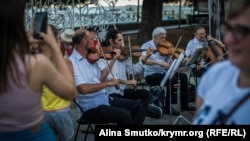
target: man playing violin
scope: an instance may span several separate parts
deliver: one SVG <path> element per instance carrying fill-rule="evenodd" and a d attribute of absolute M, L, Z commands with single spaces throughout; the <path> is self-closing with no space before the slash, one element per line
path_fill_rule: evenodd
<path fill-rule="evenodd" d="M 152 36 L 152 40 L 148 41 L 141 46 L 142 49 L 147 49 L 150 53 L 150 50 L 153 51 L 155 50 L 158 51 L 150 55 L 146 52 L 148 51 L 143 51 L 142 54 L 141 58 L 144 63 L 144 69 L 145 67 L 144 75 L 146 82 L 151 85 L 158 85 L 160 84 L 169 68 L 170 68 L 172 59 L 171 55 L 162 55 L 159 51 L 159 46 L 164 44 L 166 42 L 167 32 L 164 28 L 160 27 L 156 27 L 153 31 Z M 181 81 L 180 83 L 181 85 L 180 89 L 181 93 L 181 110 L 194 110 L 194 108 L 190 107 L 189 108 L 188 102 L 189 104 L 188 95 L 188 80 L 186 75 L 182 73 L 175 73 L 172 79 L 171 78 L 171 91 L 175 90 L 174 89 L 173 85 L 178 83 L 178 79 L 182 80 Z M 165 113 L 170 114 L 170 106 L 169 99 L 168 95 L 167 97 L 164 110 Z M 172 115 L 178 115 L 179 113 L 175 110 L 172 107 Z M 170 91 L 169 89 L 168 89 L 167 90 L 169 95 Z M 167 87 L 167 85 L 169 81 L 167 81 L 166 85 Z"/>
<path fill-rule="evenodd" d="M 223 50 L 225 47 L 225 45 L 220 41 L 216 39 L 209 35 L 206 35 L 206 32 L 204 27 L 200 26 L 196 26 L 194 29 L 194 38 L 188 42 L 185 52 L 185 54 L 189 57 L 190 57 L 195 53 L 197 49 L 202 48 L 202 53 L 197 58 L 195 64 L 192 64 L 191 67 L 194 75 L 198 77 L 201 77 L 202 75 L 207 69 L 208 64 L 212 64 L 213 62 L 211 61 L 219 61 L 223 59 Z M 215 47 L 215 45 L 219 47 L 220 48 L 215 48 L 219 54 L 218 58 L 210 48 L 208 48 L 209 45 Z"/>
<path fill-rule="evenodd" d="M 107 87 L 106 89 L 108 94 L 112 97 L 117 97 L 125 99 L 131 99 L 135 101 L 136 101 L 140 100 L 141 104 L 140 110 L 144 112 L 143 113 L 142 115 L 143 119 L 141 122 L 142 124 L 144 120 L 147 112 L 147 108 L 149 104 L 150 99 L 150 95 L 149 91 L 142 89 L 136 89 L 137 83 L 138 82 L 134 79 L 128 80 L 127 75 L 134 75 L 139 73 L 142 72 L 143 68 L 141 62 L 132 65 L 132 57 L 130 56 L 125 56 L 128 54 L 122 55 L 121 54 L 110 60 L 99 59 L 103 62 L 99 64 L 102 69 L 104 69 L 107 65 L 109 66 L 111 71 L 107 76 L 107 77 L 102 78 L 102 80 L 108 81 L 113 79 L 114 76 L 114 78 L 119 80 L 120 85 L 120 89 L 116 89 L 115 87 Z M 110 29 L 107 33 L 104 42 L 101 44 L 107 47 L 111 47 L 113 49 L 120 49 L 122 45 L 123 41 L 123 36 L 121 32 L 115 29 Z M 133 86 L 134 88 L 135 89 L 127 88 L 127 85 Z"/>
<path fill-rule="evenodd" d="M 105 88 L 119 85 L 119 80 L 114 78 L 107 81 L 101 81 L 102 76 L 100 67 L 98 66 L 97 62 L 89 62 L 87 56 L 92 47 L 93 39 L 90 32 L 82 29 L 77 29 L 72 39 L 75 47 L 72 54 L 69 59 L 71 60 L 73 66 L 74 74 L 74 79 L 76 87 L 78 91 L 78 95 L 76 100 L 84 111 L 84 115 L 89 122 L 96 123 L 104 123 L 129 124 L 141 124 L 142 119 L 141 102 L 127 99 L 117 98 L 110 97 L 106 92 Z M 104 69 L 103 72 L 108 71 L 107 69 Z"/>

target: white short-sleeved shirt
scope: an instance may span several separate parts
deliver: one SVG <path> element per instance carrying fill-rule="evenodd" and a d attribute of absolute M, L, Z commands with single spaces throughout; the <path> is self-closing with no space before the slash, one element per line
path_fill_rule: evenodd
<path fill-rule="evenodd" d="M 164 67 L 157 65 L 150 65 L 144 64 L 144 69 L 145 69 L 144 73 L 144 77 L 147 77 L 145 76 L 151 75 L 155 73 L 162 73 L 166 71 Z M 170 60 L 170 55 L 160 55 L 160 52 L 156 52 L 150 56 L 149 59 L 152 60 L 159 62 L 168 62 L 169 58 Z M 153 41 L 154 40 L 151 40 L 145 43 L 141 46 L 141 49 L 146 49 L 150 48 L 154 50 L 157 50 L 157 48 Z M 143 50 L 142 55 L 146 55 L 147 51 L 144 51 Z"/>
<path fill-rule="evenodd" d="M 202 42 L 200 42 L 197 38 L 193 38 L 193 39 L 189 41 L 185 50 L 185 52 L 186 56 L 191 57 L 191 55 L 193 55 L 197 49 L 202 48 L 204 47 L 206 43 Z M 198 62 L 202 62 L 200 63 L 205 64 L 205 62 L 203 58 L 197 58 L 197 60 L 201 60 Z M 190 66 L 193 68 L 196 66 L 194 64 Z M 201 55 L 200 57 L 202 57 Z"/>
<path fill-rule="evenodd" d="M 69 59 L 71 60 L 73 66 L 74 74 L 74 79 L 76 87 L 82 84 L 89 84 L 94 83 L 92 84 L 100 83 L 100 80 L 99 80 L 101 73 L 101 69 L 98 65 L 97 63 L 89 63 L 88 60 L 84 58 L 74 49 Z M 85 111 L 96 107 L 100 105 L 109 105 L 109 101 L 108 96 L 105 89 L 102 89 L 102 90 L 95 92 L 87 94 L 82 94 L 78 92 L 77 99 L 77 101 L 83 109 Z"/>
<path fill-rule="evenodd" d="M 124 80 L 128 80 L 127 78 L 127 74 L 132 74 L 132 64 L 131 57 L 126 58 L 128 59 L 122 61 L 118 60 L 116 60 L 112 68 L 111 69 L 112 73 L 114 76 L 114 78 Z M 120 89 L 118 90 L 114 87 L 107 87 L 106 90 L 108 94 L 118 93 L 122 95 L 123 95 L 124 91 L 124 90 L 126 87 L 126 85 L 122 84 L 120 84 Z M 144 70 L 141 62 L 137 62 L 139 63 L 133 64 L 134 74 L 137 74 Z M 98 64 L 102 71 L 107 65 L 108 62 L 109 63 L 111 62 L 109 61 L 108 60 L 106 64 L 106 61 L 104 59 L 100 59 L 98 62 Z M 109 74 L 106 79 L 107 80 L 109 80 L 113 78 L 113 77 L 109 72 Z"/>

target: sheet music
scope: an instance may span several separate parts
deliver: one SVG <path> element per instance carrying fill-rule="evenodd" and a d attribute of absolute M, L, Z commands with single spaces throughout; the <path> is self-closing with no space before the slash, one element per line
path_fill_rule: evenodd
<path fill-rule="evenodd" d="M 178 58 L 179 59 L 175 59 L 168 70 L 161 82 L 160 85 L 161 87 L 165 86 L 167 80 L 172 78 L 175 73 L 183 60 L 185 56 L 184 53 L 181 53 Z"/>
<path fill-rule="evenodd" d="M 177 59 L 175 59 L 172 63 L 170 67 L 162 80 L 160 84 L 161 87 L 165 86 L 165 84 L 169 77 L 173 69 L 175 64 L 177 61 Z"/>
<path fill-rule="evenodd" d="M 177 61 L 170 76 L 169 78 L 172 79 L 173 75 L 174 75 L 181 64 L 181 63 L 183 60 L 185 56 L 184 53 L 181 53 L 177 60 Z"/>
<path fill-rule="evenodd" d="M 198 48 L 192 56 L 191 54 L 191 56 L 185 64 L 186 66 L 191 65 L 196 63 L 197 59 L 201 56 L 203 49 L 204 48 Z"/>

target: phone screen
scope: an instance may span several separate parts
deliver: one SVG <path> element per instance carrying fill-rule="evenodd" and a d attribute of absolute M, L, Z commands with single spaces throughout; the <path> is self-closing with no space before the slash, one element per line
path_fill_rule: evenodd
<path fill-rule="evenodd" d="M 39 12 L 35 13 L 34 29 L 34 38 L 41 39 L 40 35 L 39 37 L 40 32 L 42 32 L 46 33 L 48 20 L 47 12 Z"/>

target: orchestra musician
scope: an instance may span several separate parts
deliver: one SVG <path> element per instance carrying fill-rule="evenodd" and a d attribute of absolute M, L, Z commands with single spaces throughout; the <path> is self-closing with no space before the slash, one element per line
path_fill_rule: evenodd
<path fill-rule="evenodd" d="M 157 27 L 153 30 L 152 35 L 152 40 L 145 42 L 141 47 L 141 49 L 146 49 L 148 50 L 142 52 L 142 54 L 141 58 L 144 63 L 144 76 L 147 83 L 151 85 L 159 85 L 167 72 L 171 65 L 171 55 L 161 55 L 161 54 L 158 47 L 166 42 L 167 32 L 163 27 Z M 174 74 L 173 78 L 171 80 L 171 91 L 167 88 L 167 92 L 168 94 L 173 93 L 174 88 L 174 84 L 178 84 L 178 80 L 180 80 L 180 85 L 181 109 L 183 111 L 190 111 L 194 110 L 194 107 L 190 107 L 189 105 L 188 94 L 188 82 L 187 75 L 183 73 L 179 72 Z M 172 108 L 170 109 L 169 97 L 167 95 L 167 97 L 164 109 L 164 113 L 175 115 L 179 115 L 179 112 Z M 156 52 L 154 53 L 147 53 L 147 51 L 149 51 Z M 166 83 L 166 87 L 169 83 L 169 79 Z M 172 113 L 169 112 L 172 111 Z M 150 55 L 147 54 L 152 54 Z"/>
<path fill-rule="evenodd" d="M 142 107 L 140 102 L 134 100 L 126 99 L 115 97 L 110 97 L 106 92 L 105 88 L 119 85 L 119 80 L 114 78 L 107 81 L 100 81 L 101 75 L 101 69 L 98 65 L 98 60 L 95 62 L 89 62 L 88 57 L 87 59 L 88 52 L 92 50 L 93 37 L 89 31 L 81 29 L 76 30 L 72 39 L 74 44 L 74 49 L 72 54 L 69 59 L 71 60 L 73 66 L 75 83 L 78 93 L 76 100 L 82 108 L 84 112 L 84 116 L 89 122 L 94 123 L 106 123 L 127 124 L 125 125 L 132 124 L 141 124 L 143 114 L 141 108 Z M 106 68 L 103 72 L 108 71 Z"/>
<path fill-rule="evenodd" d="M 188 42 L 185 52 L 186 56 L 190 57 L 194 54 L 197 49 L 202 48 L 202 52 L 195 62 L 196 63 L 191 65 L 191 66 L 193 73 L 196 77 L 201 77 L 203 73 L 207 70 L 208 66 L 214 62 L 217 61 L 223 60 L 224 51 L 225 49 L 225 45 L 220 41 L 216 39 L 211 36 L 206 34 L 205 28 L 201 26 L 195 26 L 194 31 L 194 38 Z M 218 57 L 211 48 L 212 47 L 214 47 L 219 54 Z"/>
<path fill-rule="evenodd" d="M 124 50 L 121 50 L 120 55 L 109 60 L 105 60 L 105 58 L 101 59 L 98 63 L 103 70 L 108 64 L 110 68 L 111 68 L 109 74 L 106 74 L 106 77 L 102 78 L 101 81 L 107 81 L 111 79 L 114 77 L 119 80 L 120 85 L 120 89 L 118 89 L 114 87 L 108 87 L 106 88 L 107 94 L 109 94 L 112 98 L 117 97 L 127 99 L 138 100 L 140 101 L 142 106 L 140 109 L 143 113 L 143 120 L 140 122 L 143 123 L 147 113 L 147 108 L 149 104 L 150 98 L 150 94 L 148 90 L 136 88 L 137 84 L 137 80 L 134 79 L 134 75 L 137 74 L 141 73 L 143 70 L 143 66 L 141 62 L 140 61 L 135 64 L 132 63 L 132 54 L 125 54 Z M 123 41 L 123 37 L 122 32 L 116 29 L 111 29 L 107 32 L 105 40 L 102 42 L 102 46 L 108 47 L 109 48 L 113 50 L 118 49 L 124 48 L 123 46 L 122 48 Z M 127 75 L 132 75 L 132 79 L 128 79 Z M 128 86 L 133 86 L 133 89 L 126 87 Z M 131 45 L 130 48 L 131 50 Z"/>

